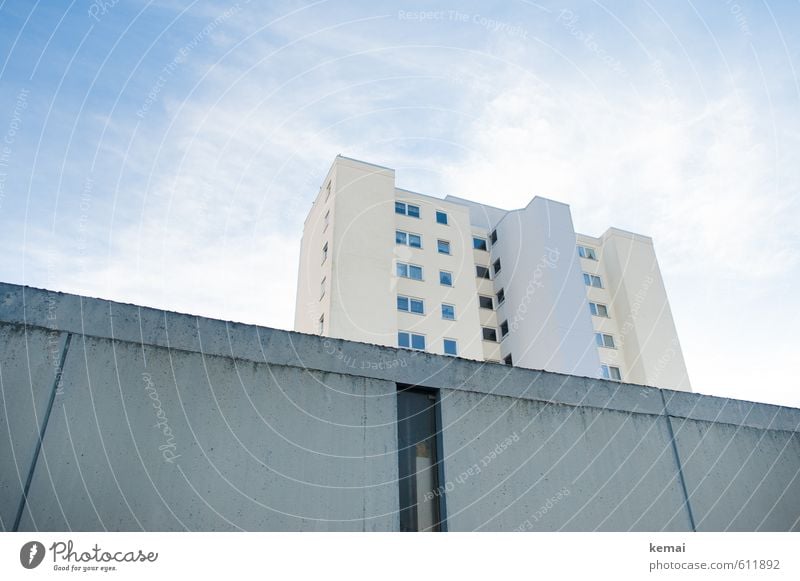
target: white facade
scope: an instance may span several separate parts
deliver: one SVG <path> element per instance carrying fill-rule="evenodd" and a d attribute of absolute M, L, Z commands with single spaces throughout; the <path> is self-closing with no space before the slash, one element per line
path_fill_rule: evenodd
<path fill-rule="evenodd" d="M 441 199 L 396 188 L 394 170 L 337 155 L 306 220 L 301 249 L 295 320 L 296 331 L 391 346 L 400 346 L 483 361 L 506 362 L 518 366 L 589 377 L 605 377 L 628 382 L 689 391 L 690 385 L 651 239 L 612 228 L 599 238 L 575 234 L 568 205 L 536 196 L 524 209 L 507 211 L 451 196 Z"/>

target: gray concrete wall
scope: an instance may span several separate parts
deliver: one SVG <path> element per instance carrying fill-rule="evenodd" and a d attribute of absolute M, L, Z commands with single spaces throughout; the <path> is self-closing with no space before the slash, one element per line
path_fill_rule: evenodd
<path fill-rule="evenodd" d="M 416 384 L 441 390 L 443 478 L 450 530 L 800 530 L 800 410 L 449 358 L 203 318 L 0 283 L 0 516 L 3 530 L 13 530 L 28 476 L 32 475 L 18 530 L 398 530 L 397 444 L 395 383 Z M 37 456 L 38 434 L 44 429 L 43 443 Z"/>

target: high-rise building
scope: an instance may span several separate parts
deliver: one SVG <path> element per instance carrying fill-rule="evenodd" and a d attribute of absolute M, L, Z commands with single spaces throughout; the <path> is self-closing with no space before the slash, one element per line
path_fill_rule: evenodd
<path fill-rule="evenodd" d="M 687 391 L 691 388 L 651 238 L 612 228 L 597 238 L 574 233 L 569 205 L 535 196 L 525 208 L 508 211 L 452 196 L 442 199 L 397 188 L 394 170 L 337 155 L 305 222 L 301 249 L 295 318 L 295 331 L 563 373 Z"/>

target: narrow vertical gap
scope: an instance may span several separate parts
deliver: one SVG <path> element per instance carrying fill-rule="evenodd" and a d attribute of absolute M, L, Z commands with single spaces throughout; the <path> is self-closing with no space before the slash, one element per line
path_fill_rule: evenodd
<path fill-rule="evenodd" d="M 663 389 L 659 389 L 661 396 L 665 418 L 667 423 L 668 433 L 672 447 L 673 452 L 678 471 L 679 479 L 685 502 L 692 531 L 696 533 L 696 526 L 690 501 L 677 445 L 670 416 L 668 412 Z"/>
<path fill-rule="evenodd" d="M 441 495 L 443 489 L 439 486 L 440 476 L 440 464 L 438 460 L 440 452 L 437 435 L 437 398 L 436 391 L 414 387 L 398 385 L 397 398 L 399 508 L 400 531 L 442 531 Z"/>
<path fill-rule="evenodd" d="M 65 341 L 60 356 L 53 383 L 51 388 L 48 402 L 38 434 L 37 441 L 20 502 L 13 526 L 12 531 L 17 532 L 27 503 L 27 499 L 31 483 L 41 450 L 46 430 L 54 403 L 55 397 L 60 383 L 67 354 L 72 337 L 72 333 L 67 333 Z"/>
<path fill-rule="evenodd" d="M 447 524 L 446 489 L 439 484 L 447 482 L 444 471 L 443 431 L 443 426 L 441 408 L 441 391 L 438 391 L 435 396 L 435 436 L 436 444 L 435 448 L 436 458 L 436 467 L 437 477 L 436 481 L 439 505 L 439 530 L 446 533 L 448 529 Z"/>

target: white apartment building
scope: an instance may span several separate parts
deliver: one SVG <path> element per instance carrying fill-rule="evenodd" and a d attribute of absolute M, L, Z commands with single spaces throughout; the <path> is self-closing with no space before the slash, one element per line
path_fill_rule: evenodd
<path fill-rule="evenodd" d="M 689 392 L 691 388 L 651 238 L 610 227 L 599 239 L 574 232 L 569 205 L 535 196 L 525 208 L 508 211 L 452 196 L 442 199 L 397 188 L 394 170 L 337 155 L 305 222 L 301 248 L 295 319 L 296 331 L 587 377 L 598 377 Z"/>

